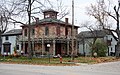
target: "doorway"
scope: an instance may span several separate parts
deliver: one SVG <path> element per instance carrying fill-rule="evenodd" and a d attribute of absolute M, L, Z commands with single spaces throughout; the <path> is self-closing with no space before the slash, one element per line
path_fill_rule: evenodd
<path fill-rule="evenodd" d="M 55 55 L 60 54 L 61 56 L 61 43 L 56 43 L 56 49 L 55 47 L 56 51 L 55 53 L 57 54 Z"/>

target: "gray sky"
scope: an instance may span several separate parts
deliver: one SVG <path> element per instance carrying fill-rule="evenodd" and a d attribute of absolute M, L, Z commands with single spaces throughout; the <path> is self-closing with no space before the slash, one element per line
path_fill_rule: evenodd
<path fill-rule="evenodd" d="M 90 20 L 94 20 L 95 19 L 90 17 L 85 13 L 86 11 L 86 7 L 90 6 L 91 2 L 92 4 L 96 3 L 96 0 L 74 0 L 74 23 L 75 25 L 80 26 L 80 24 L 86 21 Z M 72 12 L 71 14 L 72 10 L 72 0 L 62 0 L 62 4 L 66 7 L 67 7 L 67 8 L 70 12 L 71 13 L 62 19 L 63 20 L 63 22 L 66 17 L 69 18 L 69 22 L 72 23 L 72 19 L 71 21 L 72 17 Z M 119 0 L 110 0 L 113 5 L 116 5 L 114 3 L 118 1 Z M 79 33 L 81 31 L 84 31 L 84 29 L 79 29 Z M 54 1 L 56 0 L 49 0 L 53 2 L 52 4 L 56 2 Z M 108 0 L 104 0 L 106 1 Z M 55 5 L 56 4 L 54 4 L 54 5 Z"/>

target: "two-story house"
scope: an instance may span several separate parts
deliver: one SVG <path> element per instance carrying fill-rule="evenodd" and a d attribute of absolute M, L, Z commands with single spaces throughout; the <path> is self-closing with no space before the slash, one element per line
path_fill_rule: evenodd
<path fill-rule="evenodd" d="M 44 18 L 40 20 L 38 19 L 40 18 L 36 18 L 36 22 L 32 22 L 30 28 L 31 30 L 30 35 L 31 47 L 34 54 L 44 55 L 45 54 L 49 52 L 52 55 L 56 55 L 58 54 L 63 55 L 67 55 L 71 54 L 71 39 L 72 33 L 71 35 L 72 31 L 72 24 L 68 23 L 68 18 L 65 19 L 65 22 L 58 19 L 57 20 L 57 16 L 58 12 L 51 9 L 49 9 L 44 11 L 43 10 Z M 23 25 L 21 26 L 22 28 L 22 40 L 21 38 L 22 45 L 22 49 L 25 54 L 28 54 L 29 50 L 28 49 L 28 25 Z M 76 36 L 78 32 L 78 26 L 75 26 L 74 24 L 74 40 L 75 44 L 74 48 L 75 50 L 77 49 L 76 44 L 76 39 L 75 35 Z"/>
<path fill-rule="evenodd" d="M 12 30 L 11 30 L 7 32 L 2 34 L 2 49 L 1 54 L 4 55 L 12 55 L 14 53 L 14 49 L 16 49 L 18 51 L 22 50 L 21 49 L 21 43 L 19 42 L 19 38 L 22 34 L 22 29 L 14 29 Z"/>
<path fill-rule="evenodd" d="M 97 30 L 93 31 L 84 31 L 79 33 L 77 37 L 79 46 L 78 45 L 79 49 L 78 48 L 79 51 L 78 52 L 83 55 L 85 53 L 87 55 L 91 55 L 90 44 L 91 43 L 93 42 L 95 38 L 103 40 L 105 42 L 106 42 L 108 49 L 107 50 L 107 54 L 106 55 L 110 56 L 114 56 L 115 54 L 117 42 L 117 39 L 115 38 L 113 33 L 108 31 L 102 30 Z"/>

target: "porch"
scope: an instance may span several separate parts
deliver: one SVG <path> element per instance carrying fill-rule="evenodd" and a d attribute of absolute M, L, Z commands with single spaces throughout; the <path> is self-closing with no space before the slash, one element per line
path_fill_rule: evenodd
<path fill-rule="evenodd" d="M 33 55 L 39 56 L 43 55 L 47 55 L 48 53 L 53 56 L 55 56 L 59 54 L 63 56 L 68 55 L 70 55 L 72 51 L 71 44 L 71 40 L 63 39 L 39 39 L 39 41 L 35 39 L 33 40 L 35 41 L 31 41 L 31 47 Z M 28 49 L 28 42 L 26 41 L 22 41 L 22 52 L 23 50 L 24 54 L 28 54 L 29 50 Z M 73 46 L 75 47 L 75 50 L 77 54 L 77 45 Z M 51 45 L 49 47 L 46 45 Z"/>

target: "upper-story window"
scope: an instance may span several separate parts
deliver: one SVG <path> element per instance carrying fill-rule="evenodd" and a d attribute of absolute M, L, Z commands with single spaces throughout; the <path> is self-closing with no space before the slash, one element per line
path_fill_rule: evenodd
<path fill-rule="evenodd" d="M 9 37 L 7 36 L 5 36 L 5 40 L 9 40 Z"/>
<path fill-rule="evenodd" d="M 24 34 L 24 36 L 27 36 L 27 29 L 25 29 Z"/>
<path fill-rule="evenodd" d="M 35 35 L 35 29 L 32 29 L 32 35 Z"/>
<path fill-rule="evenodd" d="M 57 36 L 60 36 L 60 26 L 57 26 L 56 30 L 57 32 Z"/>
<path fill-rule="evenodd" d="M 48 36 L 49 34 L 49 29 L 47 25 L 45 28 L 45 35 Z"/>
<path fill-rule="evenodd" d="M 65 34 L 67 37 L 68 33 L 68 29 L 69 28 L 65 27 Z"/>

